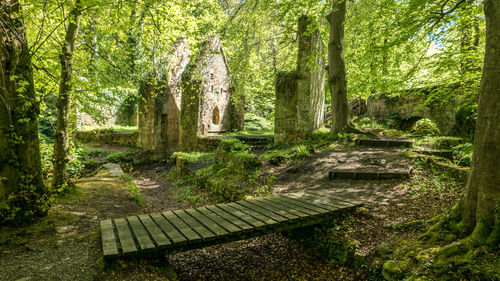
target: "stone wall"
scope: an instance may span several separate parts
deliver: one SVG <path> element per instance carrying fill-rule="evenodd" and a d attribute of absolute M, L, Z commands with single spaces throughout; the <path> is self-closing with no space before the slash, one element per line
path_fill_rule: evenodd
<path fill-rule="evenodd" d="M 282 72 L 278 74 L 276 81 L 275 115 L 274 132 L 274 140 L 275 144 L 285 144 L 292 143 L 297 141 L 297 76 L 295 72 Z"/>
<path fill-rule="evenodd" d="M 135 147 L 137 142 L 138 136 L 138 132 L 122 132 L 106 130 L 93 130 L 89 131 L 78 131 L 76 134 L 76 139 L 82 143 L 99 144 L 103 144 L 132 147 Z"/>
<path fill-rule="evenodd" d="M 324 47 L 320 37 L 319 31 L 310 18 L 303 16 L 299 19 L 298 30 L 298 49 L 297 70 L 289 73 L 279 73 L 276 80 L 275 121 L 275 144 L 281 144 L 305 140 L 310 138 L 314 130 L 319 128 L 324 125 L 325 81 L 325 61 L 323 55 Z"/>
<path fill-rule="evenodd" d="M 158 160 L 166 157 L 168 153 L 178 150 L 179 146 L 180 130 L 180 113 L 182 94 L 180 85 L 182 75 L 190 61 L 191 54 L 186 38 L 179 38 L 173 45 L 166 58 L 163 59 L 164 63 L 161 68 L 165 69 L 166 73 L 152 73 L 145 77 L 141 83 L 139 91 L 140 100 L 139 103 L 139 129 L 138 146 L 144 149 L 151 151 Z"/>
<path fill-rule="evenodd" d="M 180 146 L 181 150 L 193 150 L 198 148 L 199 139 L 205 136 L 227 132 L 233 130 L 233 124 L 237 125 L 242 124 L 243 115 L 242 111 L 243 101 L 239 104 L 234 104 L 231 100 L 231 95 L 233 91 L 229 75 L 229 70 L 220 39 L 215 35 L 211 35 L 204 44 L 199 55 L 196 60 L 192 62 L 183 75 L 182 80 L 182 95 L 181 116 L 180 120 L 181 130 Z"/>
<path fill-rule="evenodd" d="M 437 126 L 442 134 L 451 134 L 455 125 L 455 113 L 457 108 L 462 102 L 463 90 L 458 86 L 439 86 L 403 91 L 395 95 L 383 94 L 373 95 L 368 98 L 367 103 L 368 117 L 383 121 L 392 121 L 400 129 L 409 129 L 414 123 L 420 119 L 425 118 L 432 120 Z"/>

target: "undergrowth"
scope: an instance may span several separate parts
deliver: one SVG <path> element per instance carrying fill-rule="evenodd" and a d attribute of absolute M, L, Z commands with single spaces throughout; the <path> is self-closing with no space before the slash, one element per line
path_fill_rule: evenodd
<path fill-rule="evenodd" d="M 121 177 L 125 180 L 127 188 L 130 194 L 130 197 L 137 202 L 138 206 L 142 206 L 142 194 L 141 194 L 139 189 L 133 180 L 133 178 L 128 174 L 126 173 Z"/>

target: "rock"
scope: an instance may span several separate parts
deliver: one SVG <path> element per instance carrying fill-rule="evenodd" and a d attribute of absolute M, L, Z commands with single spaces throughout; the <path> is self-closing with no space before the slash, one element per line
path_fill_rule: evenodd
<path fill-rule="evenodd" d="M 119 177 L 124 175 L 124 173 L 119 164 L 113 163 L 108 163 L 102 166 L 105 168 L 110 172 L 110 176 L 113 177 Z"/>
<path fill-rule="evenodd" d="M 394 251 L 395 250 L 393 245 L 389 243 L 385 242 L 383 242 L 377 247 L 376 252 L 376 254 L 381 257 L 384 257 L 389 255 L 393 253 Z"/>
<path fill-rule="evenodd" d="M 66 233 L 71 231 L 75 228 L 72 226 L 65 226 L 61 227 L 56 227 L 55 229 L 58 234 Z"/>
<path fill-rule="evenodd" d="M 407 268 L 402 268 L 400 264 L 393 261 L 389 261 L 385 263 L 384 263 L 383 267 L 382 272 L 383 277 L 387 280 L 390 281 L 402 280 L 404 276 L 404 270 Z"/>
<path fill-rule="evenodd" d="M 366 265 L 367 264 L 366 259 L 367 261 L 367 255 L 363 253 L 359 253 L 355 252 L 352 258 L 353 264 L 356 267 L 361 267 Z"/>

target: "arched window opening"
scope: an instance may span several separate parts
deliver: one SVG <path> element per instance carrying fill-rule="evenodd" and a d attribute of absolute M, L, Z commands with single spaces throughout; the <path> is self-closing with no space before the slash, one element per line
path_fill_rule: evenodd
<path fill-rule="evenodd" d="M 212 118 L 212 123 L 216 125 L 218 125 L 220 122 L 220 113 L 218 107 L 216 106 L 213 111 Z"/>

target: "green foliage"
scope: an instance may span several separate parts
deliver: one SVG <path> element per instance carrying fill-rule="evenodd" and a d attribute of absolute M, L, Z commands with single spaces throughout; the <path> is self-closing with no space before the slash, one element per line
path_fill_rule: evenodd
<path fill-rule="evenodd" d="M 246 194 L 258 191 L 268 192 L 272 187 L 272 180 L 267 182 L 267 186 L 263 188 L 259 183 L 259 179 L 260 169 L 262 165 L 258 157 L 249 152 L 249 146 L 236 139 L 226 139 L 221 141 L 215 153 L 213 164 L 206 168 L 197 171 L 194 177 L 196 184 L 200 187 L 209 191 L 223 201 L 234 201 L 242 198 Z"/>
<path fill-rule="evenodd" d="M 454 158 L 454 163 L 457 165 L 465 166 L 469 166 L 471 165 L 473 150 L 473 144 L 471 143 L 465 143 L 453 147 L 452 149 Z"/>
<path fill-rule="evenodd" d="M 123 163 L 132 161 L 132 157 L 130 153 L 126 152 L 124 152 L 118 151 L 120 152 L 115 152 L 108 155 L 103 159 L 107 162 L 114 163 Z"/>
<path fill-rule="evenodd" d="M 473 135 L 475 128 L 477 117 L 477 109 L 478 105 L 473 97 L 468 97 L 464 103 L 457 108 L 455 116 L 456 124 L 454 129 L 454 133 L 458 135 L 465 136 L 469 136 Z"/>
<path fill-rule="evenodd" d="M 125 181 L 131 198 L 136 201 L 139 206 L 142 206 L 142 194 L 141 194 L 139 189 L 133 180 L 133 178 L 128 174 L 124 174 L 122 177 Z"/>
<path fill-rule="evenodd" d="M 258 116 L 250 112 L 245 114 L 245 118 L 244 131 L 238 132 L 234 132 L 234 134 L 241 135 L 273 135 L 273 125 L 271 121 L 264 117 Z"/>
<path fill-rule="evenodd" d="M 192 163 L 208 163 L 212 161 L 213 161 L 214 155 L 213 153 L 199 152 L 194 151 L 192 152 L 184 152 L 180 151 L 172 154 L 172 158 L 177 158 L 177 157 L 181 158 L 187 162 Z"/>
<path fill-rule="evenodd" d="M 416 170 L 408 183 L 403 184 L 403 188 L 408 189 L 413 194 L 418 194 L 421 196 L 426 196 L 431 194 L 445 200 L 454 194 L 461 191 L 457 189 L 458 186 L 455 178 L 450 176 L 446 171 L 439 170 L 435 167 L 426 163 L 427 162 L 416 160 Z"/>
<path fill-rule="evenodd" d="M 178 199 L 180 202 L 184 201 L 188 201 L 192 203 L 197 204 L 204 202 L 205 198 L 204 194 L 197 191 L 197 187 L 194 185 L 185 185 L 180 187 L 180 188 L 177 192 Z"/>
<path fill-rule="evenodd" d="M 428 119 L 423 118 L 417 121 L 411 130 L 412 134 L 419 136 L 432 135 L 439 135 L 440 132 L 435 123 Z"/>

